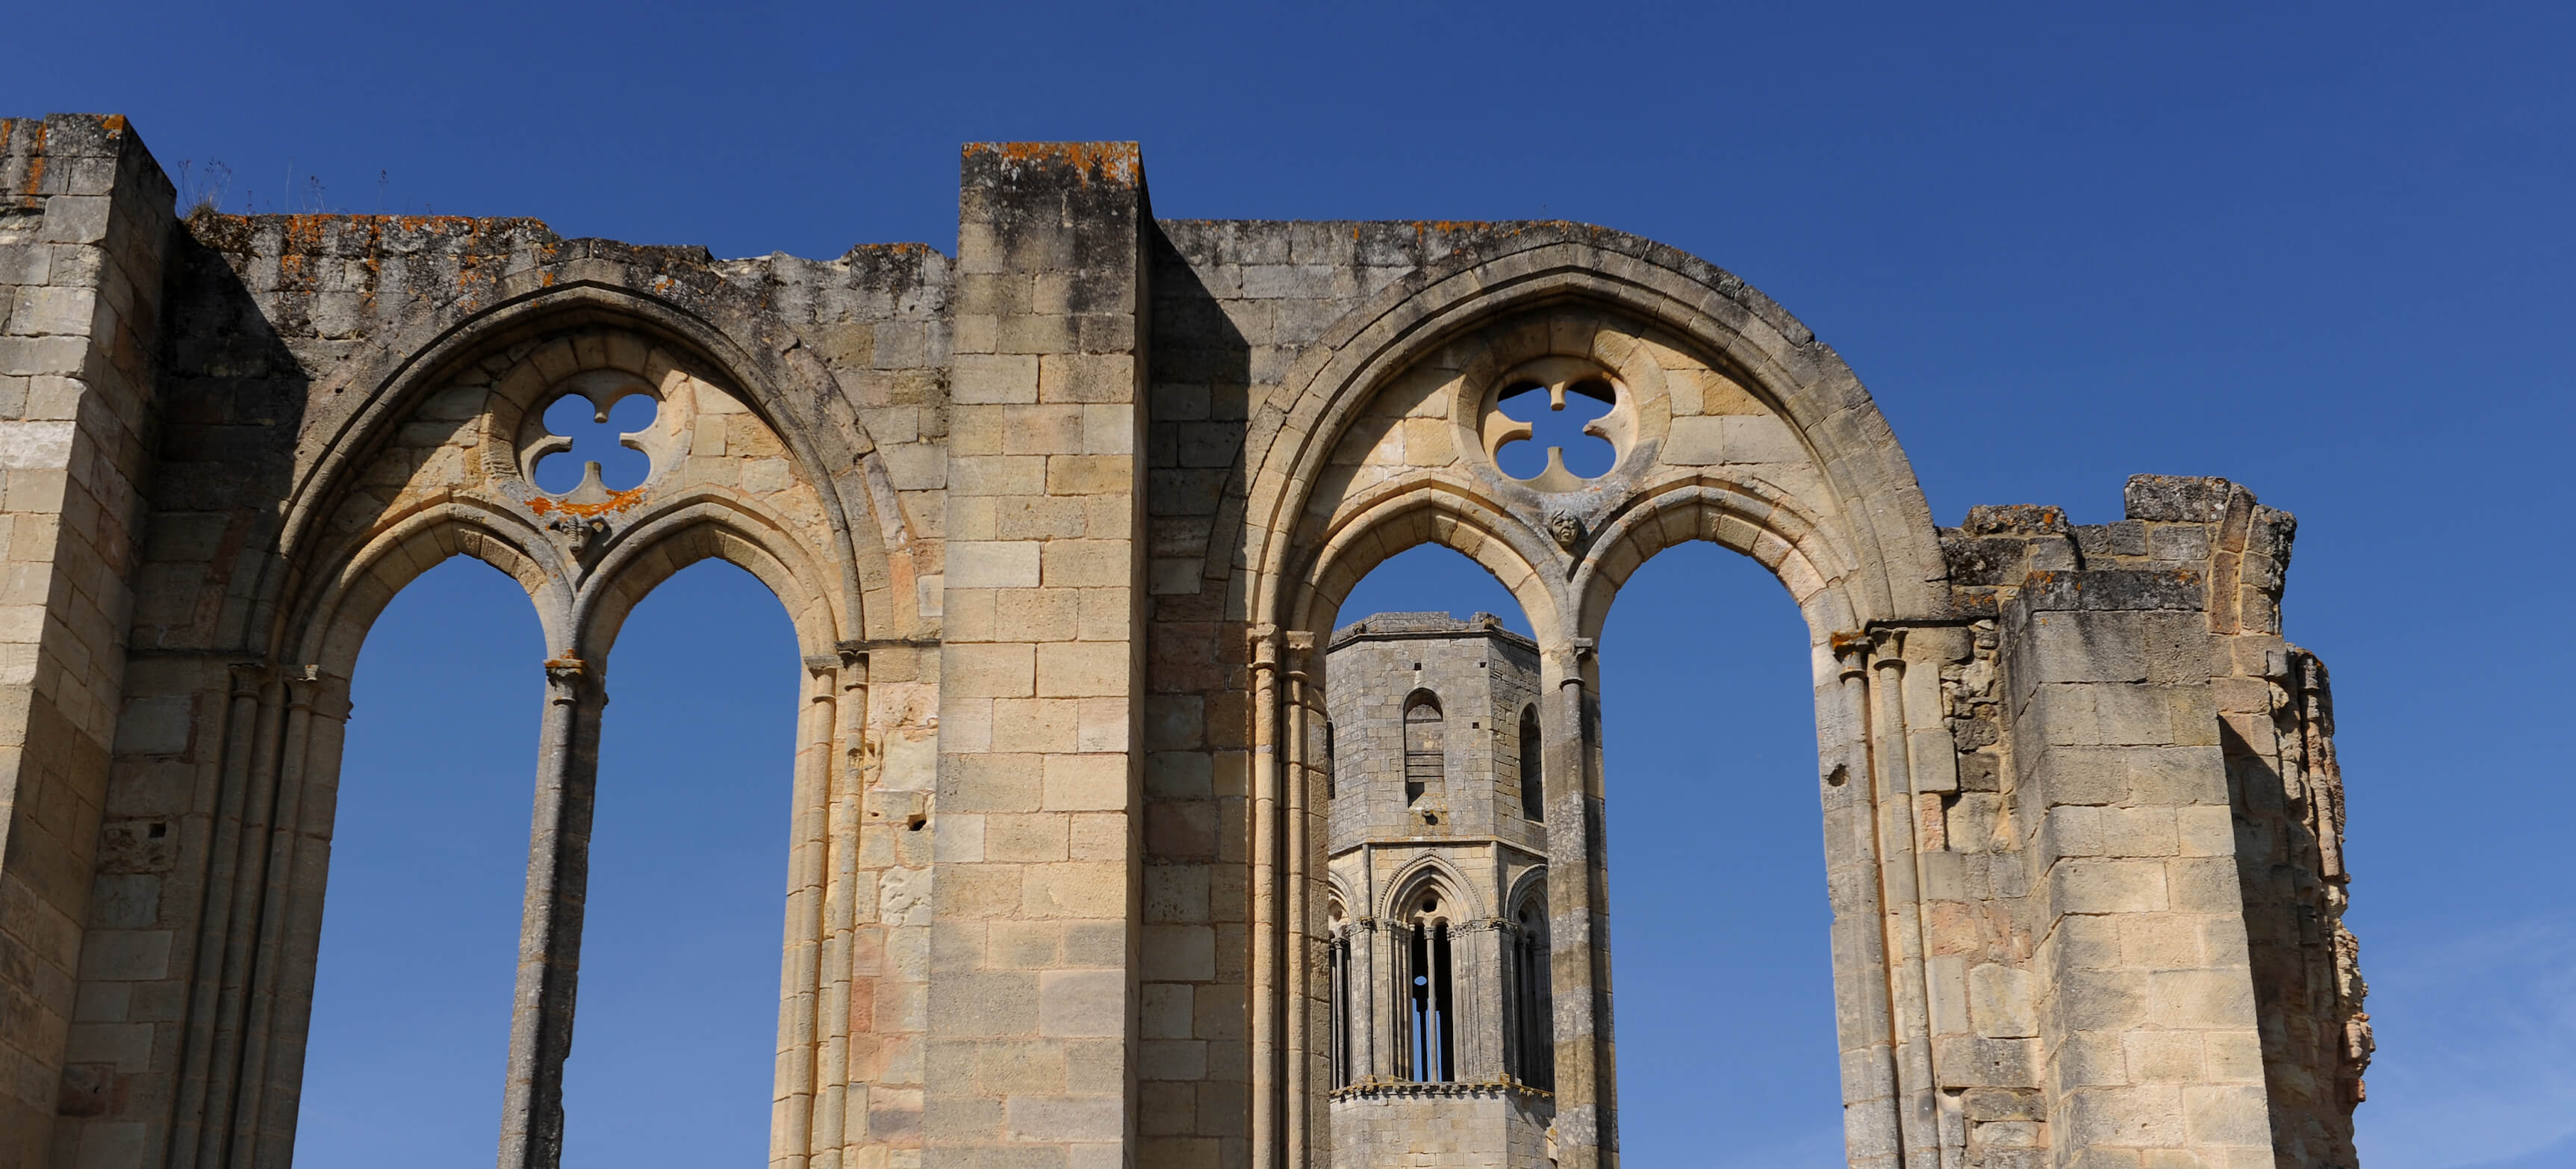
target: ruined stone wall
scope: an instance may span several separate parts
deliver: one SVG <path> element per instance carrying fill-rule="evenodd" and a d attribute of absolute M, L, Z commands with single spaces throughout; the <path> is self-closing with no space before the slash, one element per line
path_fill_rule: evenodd
<path fill-rule="evenodd" d="M 771 1164 L 787 1169 L 994 1165 L 1306 1168 L 1336 1144 L 1324 1036 L 1328 698 L 1322 645 L 1350 583 L 1390 554 L 1441 542 L 1489 567 L 1530 614 L 1545 763 L 1558 1164 L 1591 1169 L 1618 1161 L 1593 635 L 1627 574 L 1672 542 L 1709 539 L 1755 558 L 1797 599 L 1811 635 L 1851 1166 L 2345 1166 L 2370 1035 L 2343 910 L 2342 789 L 2323 665 L 2281 638 L 2290 519 L 2225 481 L 2139 477 L 2120 523 L 2075 527 L 2052 507 L 1981 508 L 1937 531 L 1900 447 L 1840 357 L 1780 307 L 1708 263 L 1618 232 L 1575 224 L 1156 222 L 1132 144 L 972 146 L 963 158 L 957 252 L 874 244 L 825 261 L 566 239 L 525 218 L 172 215 L 169 183 L 120 118 L 0 121 L 0 517 L 9 564 L 0 642 L 0 1166 L 277 1166 L 290 1155 L 352 664 L 373 614 L 418 572 L 465 554 L 517 579 L 546 629 L 548 690 L 504 1164 L 552 1169 L 561 1114 L 551 1092 L 575 1019 L 582 861 L 608 650 L 625 611 L 672 571 L 717 556 L 759 574 L 792 617 L 808 673 L 795 774 Z M 1616 382 L 1614 471 L 1579 483 L 1512 480 L 1492 464 L 1496 379 L 1531 368 Z M 645 484 L 580 498 L 530 484 L 545 405 L 610 383 L 657 399 Z M 1517 755 L 1516 725 L 1495 705 L 1493 762 Z M 1518 808 L 1501 782 L 1490 818 L 1509 830 Z"/>
<path fill-rule="evenodd" d="M 2033 983 L 2004 963 L 1971 967 L 1968 1001 L 1979 1043 L 2024 1034 L 2039 1037 L 2036 1068 L 2009 1058 L 2010 1082 L 1982 1085 L 1964 1095 L 1971 1132 L 2020 1143 L 2053 1097 L 2077 1131 L 2049 1133 L 2062 1155 L 2088 1148 L 2144 1147 L 2159 1138 L 2157 1116 L 2165 1133 L 2224 1132 L 2237 1147 L 2268 1146 L 2281 1165 L 2352 1166 L 2351 1112 L 2371 1050 L 2354 938 L 2343 926 L 2342 799 L 2323 664 L 2280 638 L 2280 597 L 2295 521 L 2224 479 L 2136 475 L 2128 483 L 2123 521 L 2073 526 L 2056 507 L 1974 508 L 1962 528 L 1944 530 L 1944 551 L 1963 613 L 2001 612 L 2004 628 L 1977 619 L 1974 656 L 1944 671 L 1963 788 L 1942 811 L 1954 848 L 2028 857 L 1990 870 L 1947 914 L 1982 928 L 1953 931 L 1955 949 L 1977 936 L 1990 959 L 2024 952 L 2044 963 Z M 2018 713 L 1998 702 L 1997 641 L 2019 650 Z M 2072 703 L 2047 701 L 2052 681 L 2083 697 Z M 2006 904 L 2041 889 L 2006 920 Z M 2032 1008 L 2054 1010 L 2046 1027 Z"/>
<path fill-rule="evenodd" d="M 133 806 L 109 785 L 110 749 L 185 732 L 185 712 L 146 711 L 121 723 L 140 498 L 159 415 L 164 267 L 172 242 L 172 188 L 122 118 L 0 119 L 0 529 L 8 567 L 0 608 L 0 812 L 0 1064 L 0 1163 L 35 1164 L 65 1152 L 54 1117 L 99 1114 L 147 1064 L 155 1021 L 173 1006 L 147 992 L 171 961 L 166 944 L 148 930 L 166 892 L 151 871 L 170 848 L 167 821 L 130 822 Z"/>

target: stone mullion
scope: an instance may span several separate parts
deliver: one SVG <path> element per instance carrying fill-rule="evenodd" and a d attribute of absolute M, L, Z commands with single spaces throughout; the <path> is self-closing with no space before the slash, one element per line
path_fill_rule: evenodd
<path fill-rule="evenodd" d="M 1587 724 L 1589 645 L 1587 640 L 1545 651 L 1543 661 L 1556 676 L 1551 699 L 1543 704 L 1542 732 L 1546 746 L 1545 785 L 1548 791 L 1548 852 L 1552 871 L 1568 875 L 1549 884 L 1551 978 L 1556 990 L 1557 1127 L 1561 1169 L 1601 1169 L 1613 1162 L 1608 1112 L 1612 1093 L 1607 986 L 1596 985 L 1605 958 L 1599 927 L 1607 915 L 1597 899 L 1601 888 L 1594 848 L 1599 799 Z"/>
<path fill-rule="evenodd" d="M 1825 743 L 1826 758 L 1838 757 L 1824 793 L 1829 832 L 1850 844 L 1845 870 L 1831 876 L 1839 896 L 1834 916 L 1838 1000 L 1848 994 L 1858 1001 L 1837 1004 L 1846 1079 L 1846 1158 L 1851 1169 L 1890 1169 L 1903 1163 L 1903 1128 L 1896 1115 L 1900 1092 L 1888 948 L 1882 908 L 1886 901 L 1869 737 L 1868 641 L 1856 635 L 1837 635 L 1832 649 L 1841 662 L 1831 723 L 1836 741 Z"/>
<path fill-rule="evenodd" d="M 1514 1076 L 1512 1050 L 1513 1034 L 1517 1024 L 1517 1000 L 1511 996 L 1518 983 L 1514 971 L 1516 926 L 1506 919 L 1497 919 L 1493 927 L 1491 944 L 1492 982 L 1485 1000 L 1495 1019 L 1493 1058 L 1495 1079 L 1508 1079 Z"/>
<path fill-rule="evenodd" d="M 1500 922 L 1491 919 L 1452 926 L 1453 975 L 1452 1003 L 1459 1016 L 1459 1074 L 1455 1077 L 1462 1082 L 1493 1082 L 1504 1078 L 1502 1023 L 1499 992 L 1503 984 L 1499 971 Z"/>
<path fill-rule="evenodd" d="M 1380 1054 L 1382 1047 L 1379 999 L 1384 986 L 1377 943 L 1378 923 L 1374 917 L 1358 917 L 1350 928 L 1353 955 L 1345 976 L 1350 985 L 1350 1017 L 1345 1025 L 1351 1045 L 1351 1081 L 1357 1082 L 1386 1074 Z"/>
<path fill-rule="evenodd" d="M 500 1147 L 499 1169 L 554 1169 L 560 1162 L 563 1135 L 562 1072 L 572 1038 L 601 722 L 607 699 L 598 669 L 574 658 L 547 661 L 548 698 L 543 718 Z"/>

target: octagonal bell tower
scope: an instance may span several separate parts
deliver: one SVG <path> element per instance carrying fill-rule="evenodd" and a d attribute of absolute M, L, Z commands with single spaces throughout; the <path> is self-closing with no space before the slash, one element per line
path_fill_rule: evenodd
<path fill-rule="evenodd" d="M 1545 1167 L 1554 1112 L 1546 899 L 1547 860 L 1536 645 L 1484 612 L 1462 621 L 1446 613 L 1385 613 L 1336 630 L 1326 656 L 1330 966 L 1331 1120 L 1335 1166 Z"/>

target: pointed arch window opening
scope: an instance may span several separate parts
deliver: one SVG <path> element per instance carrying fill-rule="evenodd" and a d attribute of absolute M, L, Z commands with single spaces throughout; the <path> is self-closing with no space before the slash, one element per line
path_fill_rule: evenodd
<path fill-rule="evenodd" d="M 1452 947 L 1446 922 L 1416 922 L 1409 930 L 1408 958 L 1404 991 L 1410 1078 L 1418 1082 L 1452 1082 L 1456 1079 L 1452 974 Z"/>
<path fill-rule="evenodd" d="M 1543 908 L 1543 886 L 1523 903 L 1509 947 L 1514 996 L 1507 1015 L 1514 1030 L 1511 1074 L 1520 1082 L 1542 1090 L 1554 1091 L 1554 1044 L 1549 962 L 1550 953 Z"/>
<path fill-rule="evenodd" d="M 1350 943 L 1348 937 L 1337 928 L 1327 949 L 1328 1040 L 1331 1086 L 1338 1089 L 1352 1082 L 1350 1027 L 1352 1016 L 1350 1006 Z"/>

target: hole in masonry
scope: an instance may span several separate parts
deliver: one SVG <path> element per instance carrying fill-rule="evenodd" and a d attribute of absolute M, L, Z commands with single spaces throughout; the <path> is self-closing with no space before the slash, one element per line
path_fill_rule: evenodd
<path fill-rule="evenodd" d="M 1531 436 L 1507 442 L 1494 452 L 1496 463 L 1507 475 L 1521 479 L 1535 478 L 1546 470 L 1548 449 L 1559 449 L 1566 471 L 1580 478 L 1593 478 L 1607 473 L 1616 463 L 1618 451 L 1608 439 L 1583 432 L 1586 425 L 1610 413 L 1616 401 L 1615 390 L 1602 378 L 1584 378 L 1567 386 L 1562 409 L 1555 406 L 1549 387 L 1531 381 L 1508 386 L 1498 398 L 1497 409 L 1509 419 L 1531 426 Z"/>
<path fill-rule="evenodd" d="M 926 816 L 915 814 L 907 818 L 907 831 L 921 831 L 926 823 Z"/>
<path fill-rule="evenodd" d="M 168 827 L 166 822 L 155 822 L 148 825 L 147 834 L 149 838 L 158 839 L 166 837 Z"/>
<path fill-rule="evenodd" d="M 571 448 L 543 456 L 534 467 L 535 486 L 551 494 L 569 494 L 582 484 L 588 463 L 599 464 L 601 485 L 609 490 L 625 490 L 641 485 L 652 471 L 649 456 L 622 444 L 621 437 L 646 430 L 657 414 L 657 403 L 645 394 L 632 394 L 619 399 L 603 411 L 585 396 L 577 393 L 563 396 L 546 409 L 543 418 L 547 433 L 571 438 Z"/>

